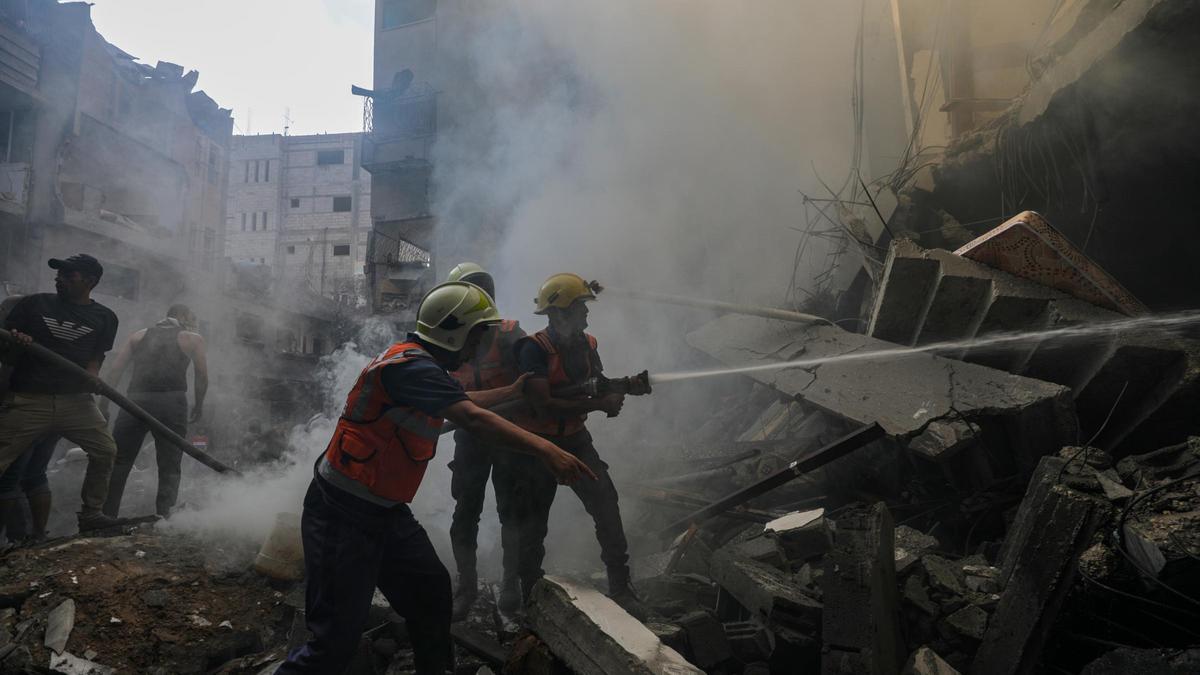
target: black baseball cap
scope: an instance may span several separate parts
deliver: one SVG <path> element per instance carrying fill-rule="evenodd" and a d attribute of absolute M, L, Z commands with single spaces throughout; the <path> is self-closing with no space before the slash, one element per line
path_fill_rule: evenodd
<path fill-rule="evenodd" d="M 86 254 L 80 253 L 65 259 L 51 259 L 47 262 L 49 267 L 58 270 L 68 272 L 77 271 L 85 275 L 92 276 L 98 279 L 102 277 L 103 273 L 103 268 L 100 262 L 93 256 Z"/>

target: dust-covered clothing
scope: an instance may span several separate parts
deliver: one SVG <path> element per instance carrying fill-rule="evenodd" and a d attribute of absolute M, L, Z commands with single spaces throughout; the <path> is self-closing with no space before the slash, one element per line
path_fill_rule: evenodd
<path fill-rule="evenodd" d="M 164 518 L 169 516 L 177 501 L 181 476 L 183 450 L 153 430 L 144 422 L 123 410 L 117 416 L 112 433 L 118 449 L 103 512 L 113 517 L 118 516 L 127 480 L 148 432 L 153 433 L 157 470 L 156 513 Z M 133 401 L 179 436 L 186 436 L 187 430 L 188 401 L 185 390 L 152 394 L 130 394 Z"/>

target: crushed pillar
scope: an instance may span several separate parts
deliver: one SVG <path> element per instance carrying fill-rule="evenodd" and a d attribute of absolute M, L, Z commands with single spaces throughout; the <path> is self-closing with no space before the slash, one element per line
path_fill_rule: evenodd
<path fill-rule="evenodd" d="M 1079 555 L 1088 547 L 1098 526 L 1108 514 L 1109 506 L 1104 502 L 1058 484 L 1052 467 L 1062 459 L 1046 458 L 1038 469 L 1041 485 L 1032 483 L 1020 507 L 1010 535 L 1014 542 L 1007 550 L 1002 576 L 1007 582 L 997 607 L 990 620 L 970 671 L 971 675 L 1015 675 L 1034 672 L 1054 620 L 1072 585 Z"/>
<path fill-rule="evenodd" d="M 628 673 L 632 675 L 702 675 L 703 671 L 686 661 L 682 655 L 663 644 L 653 632 L 600 592 L 558 577 L 545 577 L 534 586 L 528 615 L 534 632 L 549 646 L 550 650 L 579 675 L 604 675 L 608 673 Z"/>
<path fill-rule="evenodd" d="M 898 610 L 899 604 L 894 563 L 894 531 L 892 519 L 885 504 L 858 507 L 837 519 L 833 547 L 825 559 L 821 585 L 824 603 L 822 639 L 824 643 L 821 672 L 825 675 L 868 673 L 874 675 L 893 675 L 899 672 L 904 653 Z"/>

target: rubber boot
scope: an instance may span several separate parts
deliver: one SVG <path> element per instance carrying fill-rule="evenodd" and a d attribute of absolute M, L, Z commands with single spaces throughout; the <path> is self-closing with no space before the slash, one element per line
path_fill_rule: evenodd
<path fill-rule="evenodd" d="M 30 537 L 32 543 L 38 543 L 45 540 L 47 536 L 47 528 L 52 506 L 52 492 L 48 491 L 27 495 L 27 499 L 31 515 L 32 525 Z"/>
<path fill-rule="evenodd" d="M 6 548 L 14 547 L 25 534 L 19 519 L 21 515 L 20 510 L 20 505 L 16 499 L 6 498 L 0 500 L 0 528 L 4 529 L 7 542 Z"/>
<path fill-rule="evenodd" d="M 512 614 L 518 611 L 522 605 L 522 597 L 516 575 L 505 574 L 497 600 L 497 607 L 503 613 L 508 614 Z"/>
<path fill-rule="evenodd" d="M 621 567 L 608 569 L 609 597 L 633 617 L 642 622 L 646 621 L 650 614 L 649 610 L 642 602 L 636 593 L 630 580 L 630 573 L 628 567 Z"/>
<path fill-rule="evenodd" d="M 459 582 L 452 601 L 452 621 L 461 621 L 466 619 L 475 601 L 478 591 L 478 581 L 475 575 L 460 575 Z"/>

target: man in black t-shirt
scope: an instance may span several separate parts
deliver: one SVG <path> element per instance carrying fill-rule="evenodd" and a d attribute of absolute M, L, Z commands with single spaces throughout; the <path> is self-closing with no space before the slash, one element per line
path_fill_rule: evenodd
<path fill-rule="evenodd" d="M 101 514 L 116 453 L 115 443 L 92 396 L 88 382 L 25 353 L 8 349 L 4 358 L 12 367 L 8 392 L 0 403 L 0 471 L 4 470 L 37 440 L 51 433 L 60 435 L 79 445 L 88 454 L 88 464 L 82 487 L 82 505 L 78 520 L 81 532 L 111 525 L 117 521 Z M 107 352 L 112 348 L 119 321 L 112 311 L 92 299 L 89 295 L 104 273 L 101 264 L 91 255 L 79 254 L 63 260 L 51 259 L 47 264 L 58 271 L 55 282 L 57 292 L 30 295 L 19 302 L 5 320 L 5 326 L 19 341 L 38 343 L 96 375 Z"/>

